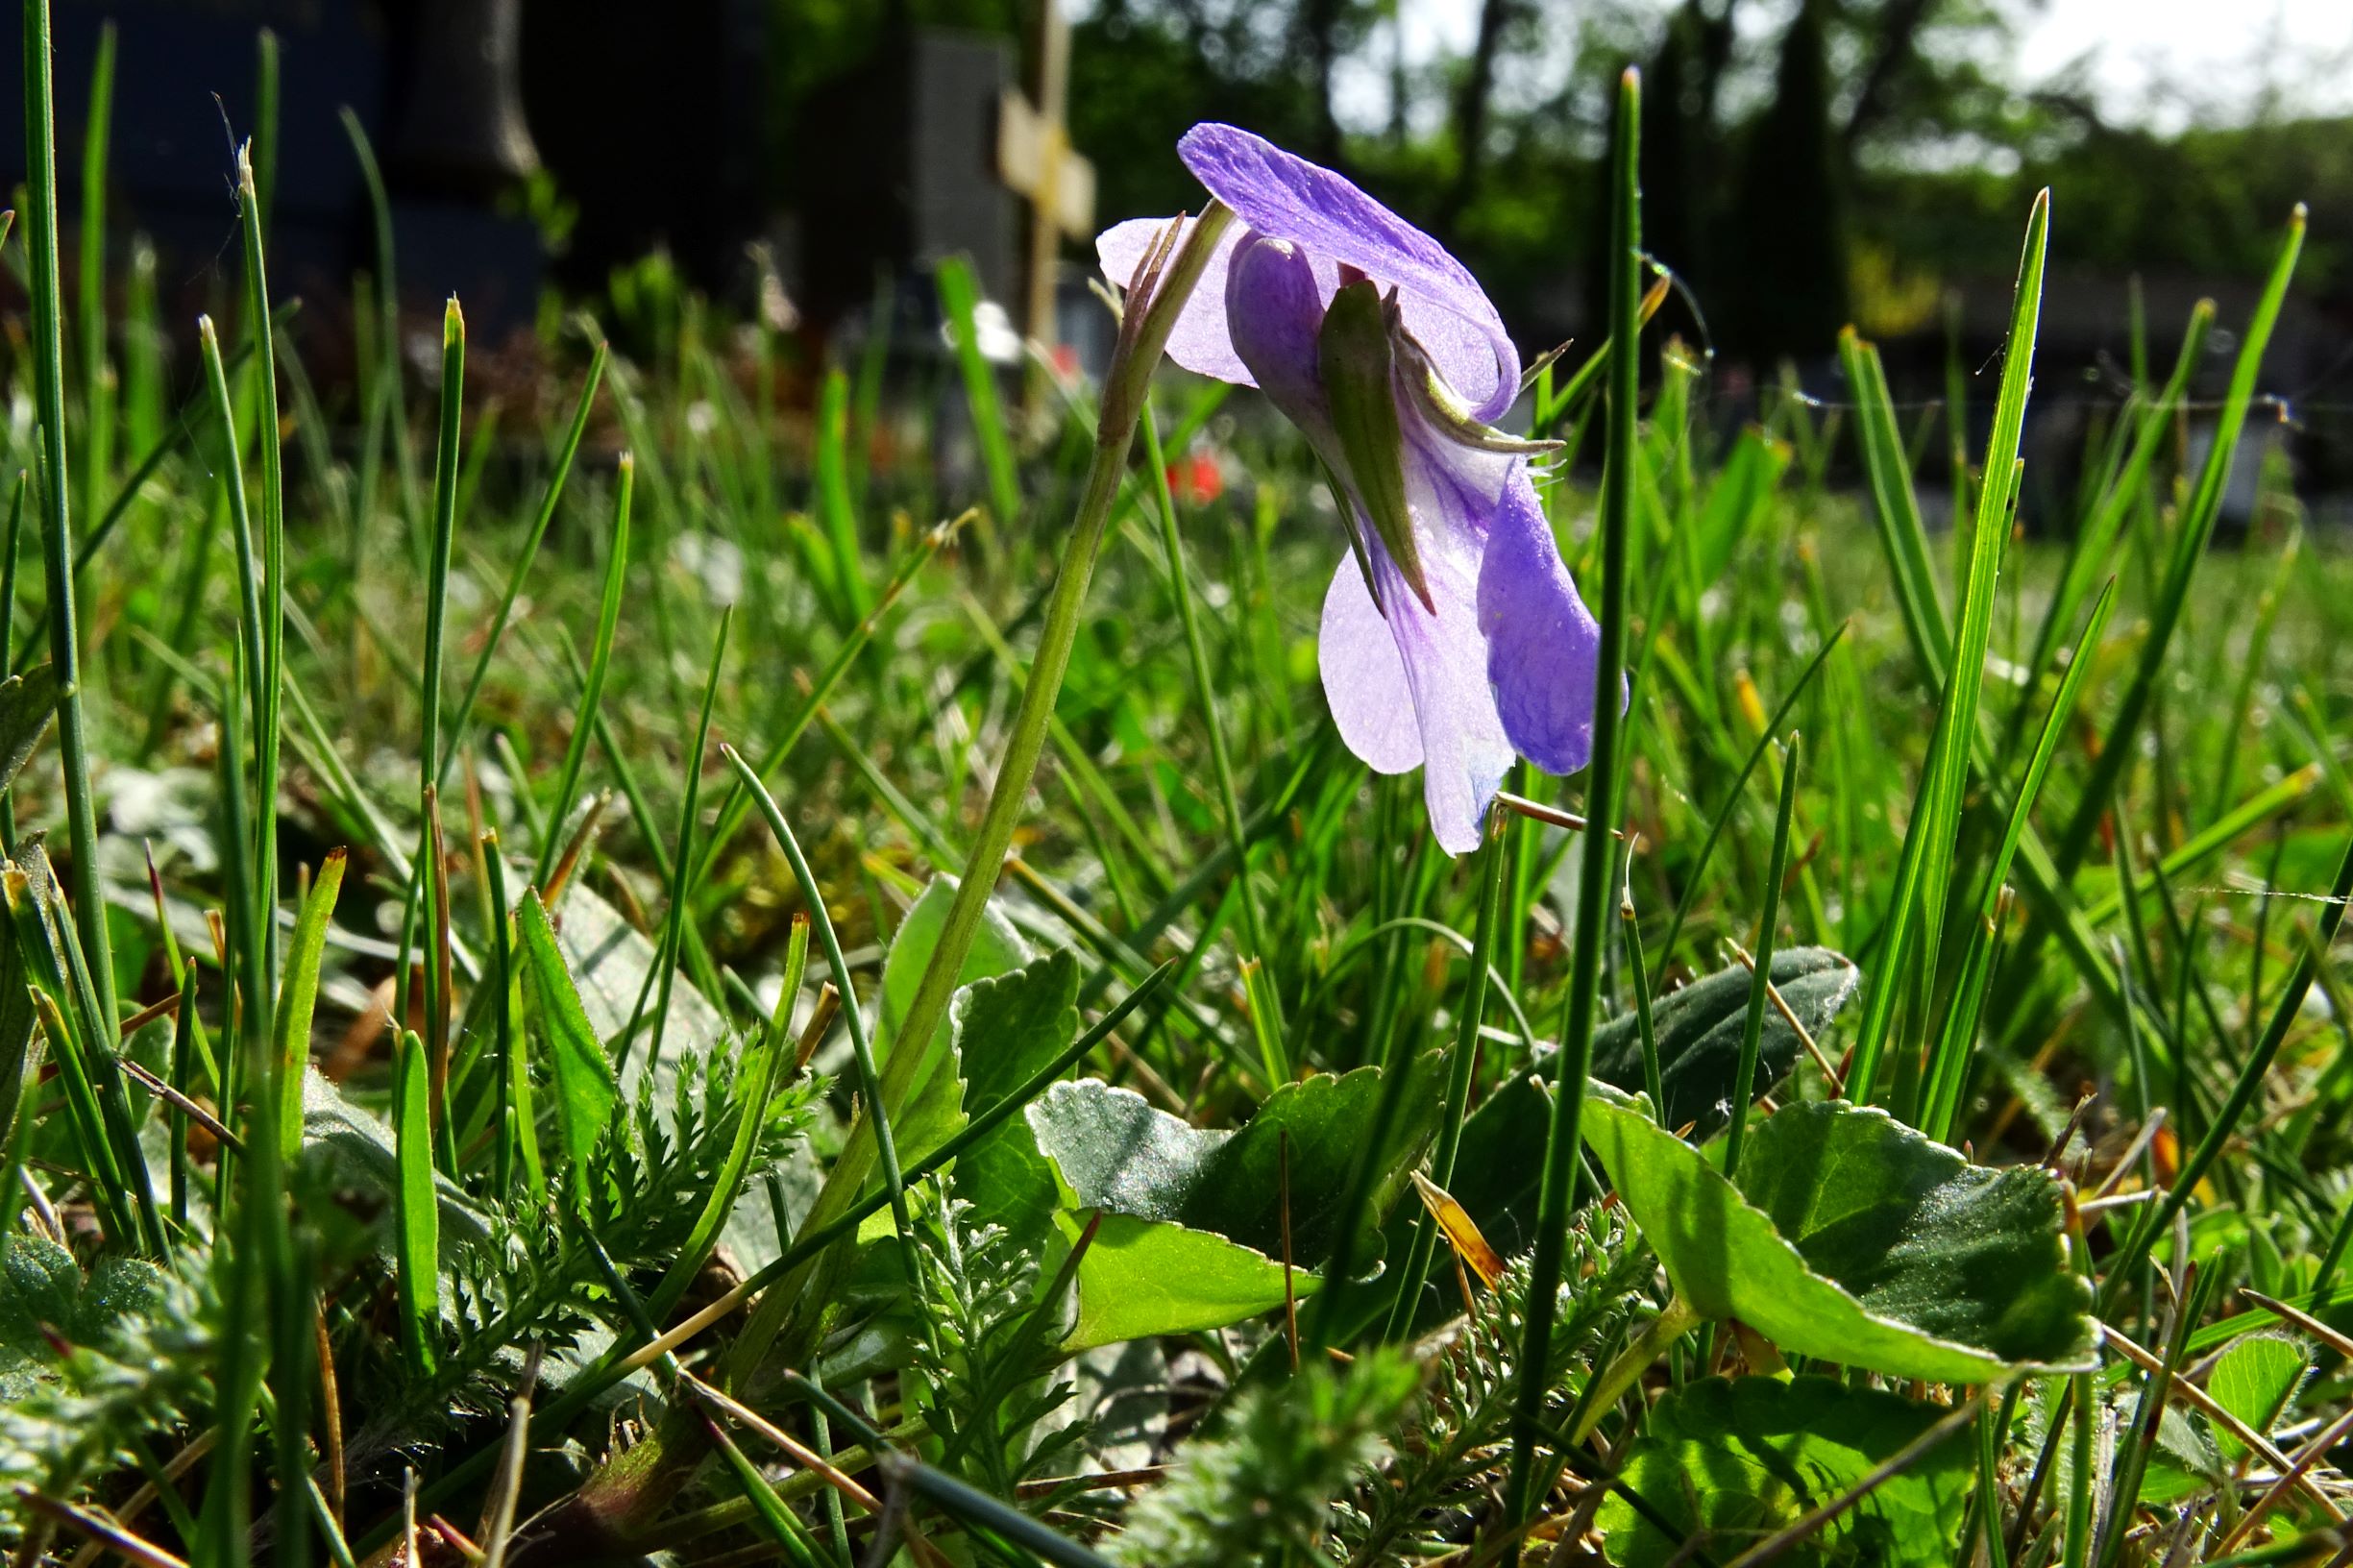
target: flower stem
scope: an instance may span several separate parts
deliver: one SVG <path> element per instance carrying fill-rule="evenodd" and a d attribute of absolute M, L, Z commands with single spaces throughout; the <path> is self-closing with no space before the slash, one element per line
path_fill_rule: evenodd
<path fill-rule="evenodd" d="M 72 914 L 96 989 L 102 1027 L 110 1027 L 119 1017 L 110 930 L 97 861 L 95 813 L 86 725 L 86 679 L 80 663 L 66 436 L 61 286 L 60 276 L 50 12 L 46 0 L 27 0 L 24 27 L 28 220 L 26 241 L 33 332 L 33 367 L 39 437 L 37 463 L 52 664 L 58 691 L 57 736 L 65 795 Z M 159 1256 L 161 1237 L 142 1207 L 142 1240 Z"/>
<path fill-rule="evenodd" d="M 1148 386 L 1172 327 L 1233 214 L 1214 201 L 1188 229 L 1180 246 L 1148 258 L 1131 285 L 1126 314 L 1104 385 L 1092 459 L 1055 579 L 1018 709 L 991 796 L 935 948 L 882 1068 L 878 1103 L 886 1115 L 897 1115 L 908 1102 L 931 1059 L 932 1039 L 962 973 L 1028 796 L 1077 635 L 1088 588 L 1106 526 L 1117 500 Z M 860 1116 L 802 1225 L 805 1234 L 832 1222 L 853 1203 L 873 1167 L 876 1151 L 870 1119 Z M 816 1260 L 766 1295 L 729 1359 L 748 1367 L 762 1359 L 796 1301 L 822 1298 L 806 1290 Z"/>
<path fill-rule="evenodd" d="M 1527 1517 L 1533 1455 L 1531 1433 L 1537 1430 L 1548 1390 L 1549 1349 L 1581 1150 L 1581 1117 L 1589 1075 L 1600 990 L 1603 934 L 1615 880 L 1611 873 L 1616 839 L 1601 829 L 1617 822 L 1629 532 L 1635 478 L 1642 258 L 1637 155 L 1640 101 L 1639 72 L 1630 67 L 1620 79 L 1613 173 L 1605 461 L 1600 514 L 1603 564 L 1592 748 L 1587 774 L 1589 830 L 1584 834 L 1570 980 L 1564 1015 L 1552 1124 L 1546 1144 L 1524 1342 L 1519 1360 L 1518 1413 L 1503 1517 L 1507 1527 Z"/>

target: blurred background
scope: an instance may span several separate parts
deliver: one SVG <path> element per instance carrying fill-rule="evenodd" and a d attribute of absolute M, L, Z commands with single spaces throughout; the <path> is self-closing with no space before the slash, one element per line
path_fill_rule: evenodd
<path fill-rule="evenodd" d="M 937 339 L 930 268 L 956 253 L 972 258 L 995 357 L 1084 369 L 1102 353 L 1109 322 L 1086 287 L 1094 231 L 1115 220 L 1199 205 L 1172 144 L 1197 119 L 1229 119 L 1349 174 L 1453 247 L 1483 281 L 1528 352 L 1588 333 L 1606 85 L 1628 61 L 1646 68 L 1648 246 L 1678 282 L 1664 324 L 1705 360 L 1707 407 L 1724 423 L 1755 417 L 1760 398 L 1805 396 L 1836 408 L 1835 334 L 1850 321 L 1884 344 L 1900 401 L 1944 400 L 1955 370 L 1978 380 L 2003 328 L 2022 221 L 2035 188 L 2056 191 L 2036 439 L 2056 453 L 2169 356 L 2196 298 L 2242 321 L 2292 203 L 2310 203 L 2314 233 L 2266 374 L 2267 453 L 2322 516 L 2353 512 L 2353 7 L 2341 0 L 59 0 L 59 137 L 70 229 L 100 39 L 114 23 L 102 275 L 154 286 L 166 323 L 190 321 L 233 269 L 233 146 L 266 113 L 281 126 L 279 167 L 263 171 L 281 286 L 301 295 L 304 355 L 329 407 L 346 406 L 367 298 L 388 269 L 428 374 L 440 299 L 461 294 L 476 341 L 527 368 L 579 306 L 625 338 L 659 339 L 662 299 L 690 291 L 788 335 L 811 367 L 883 329 L 909 354 Z M 260 29 L 278 41 L 275 86 L 257 63 Z M 2232 350 L 2215 333 L 2214 378 Z"/>

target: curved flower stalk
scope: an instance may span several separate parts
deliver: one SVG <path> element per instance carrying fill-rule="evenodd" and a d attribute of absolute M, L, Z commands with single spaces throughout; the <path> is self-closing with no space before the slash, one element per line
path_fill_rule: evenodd
<path fill-rule="evenodd" d="M 1519 393 L 1520 361 L 1493 306 L 1470 274 L 1437 243 L 1340 177 L 1232 126 L 1199 124 L 1178 145 L 1185 164 L 1238 218 L 1168 337 L 1168 356 L 1195 372 L 1261 389 L 1307 437 L 1325 465 L 1351 539 L 1325 596 L 1319 650 L 1323 687 L 1343 740 L 1377 772 L 1425 770 L 1425 798 L 1438 844 L 1456 854 L 1477 847 L 1484 811 L 1517 754 L 1556 774 L 1583 769 L 1590 753 L 1599 631 L 1562 560 L 1534 491 L 1530 460 L 1556 444 L 1516 440 L 1492 428 Z M 1104 232 L 1096 246 L 1106 275 L 1128 281 L 1164 225 L 1138 219 Z"/>

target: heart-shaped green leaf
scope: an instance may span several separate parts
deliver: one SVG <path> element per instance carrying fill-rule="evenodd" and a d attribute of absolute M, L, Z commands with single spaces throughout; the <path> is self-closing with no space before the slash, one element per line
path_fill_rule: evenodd
<path fill-rule="evenodd" d="M 1114 1343 L 1226 1327 L 1280 1306 L 1285 1301 L 1285 1271 L 1280 1261 L 1208 1232 L 1105 1212 L 1079 1269 L 1077 1316 L 1061 1349 L 1068 1355 Z M 1315 1275 L 1293 1269 L 1290 1288 L 1302 1300 L 1321 1287 Z M 1057 1219 L 1066 1236 L 1075 1241 L 1084 1224 L 1066 1212 Z"/>
<path fill-rule="evenodd" d="M 1677 1532 L 1672 1536 L 1614 1490 L 1598 1512 L 1606 1559 L 1617 1568 L 1656 1568 L 1686 1559 L 1682 1540 L 1701 1531 L 1718 1561 L 1728 1561 L 1819 1507 L 1839 1499 L 1951 1411 L 1810 1375 L 1784 1381 L 1762 1377 L 1701 1380 L 1659 1398 L 1621 1469 L 1620 1480 Z M 1883 1568 L 1949 1563 L 1973 1479 L 1973 1444 L 1957 1432 L 1847 1508 L 1781 1560 L 1793 1564 L 1868 1563 Z"/>
<path fill-rule="evenodd" d="M 1529 1076 L 1500 1085 L 1465 1122 L 1452 1190 L 1492 1244 L 1508 1256 L 1533 1245 L 1537 1188 L 1551 1114 L 1549 1094 Z M 1726 1125 L 1751 980 L 1749 969 L 1736 966 L 1662 997 L 1653 1009 L 1669 1128 L 1696 1123 L 1695 1135 L 1703 1140 Z M 1859 971 L 1843 956 L 1828 949 L 1802 946 L 1774 954 L 1775 987 L 1812 1034 L 1824 1031 L 1855 990 Z M 1593 1077 L 1632 1093 L 1645 1089 L 1637 1022 L 1630 1012 L 1606 1021 L 1596 1032 Z M 1801 1040 L 1777 1008 L 1764 1014 L 1756 1085 L 1760 1091 L 1788 1073 L 1802 1048 Z M 1537 1072 L 1546 1079 L 1556 1075 L 1556 1054 L 1540 1057 Z"/>
<path fill-rule="evenodd" d="M 1875 1110 L 1839 1103 L 1791 1105 L 1755 1124 L 1734 1186 L 1699 1150 L 1657 1126 L 1644 1102 L 1597 1084 L 1587 1098 L 1584 1133 L 1685 1304 L 1707 1318 L 1740 1320 L 1790 1351 L 1901 1377 L 1951 1383 L 1982 1383 L 2022 1367 L 2084 1370 L 2095 1363 L 2089 1287 L 2068 1265 L 2057 1180 L 2039 1167 L 1983 1168 Z"/>
<path fill-rule="evenodd" d="M 1291 1248 L 1300 1266 L 1317 1265 L 1332 1252 L 1356 1159 L 1370 1132 L 1382 1092 L 1381 1069 L 1367 1066 L 1339 1077 L 1322 1074 L 1280 1087 L 1241 1130 L 1201 1130 L 1146 1103 L 1139 1094 L 1090 1080 L 1056 1085 L 1027 1114 L 1040 1147 L 1055 1164 L 1081 1206 L 1208 1231 L 1272 1256 L 1283 1246 L 1287 1184 Z M 1434 1054 L 1414 1066 L 1400 1124 L 1382 1154 L 1368 1220 L 1386 1211 L 1434 1123 L 1439 1106 Z"/>
<path fill-rule="evenodd" d="M 1727 1125 L 1732 1101 L 1752 973 L 1746 966 L 1734 965 L 1658 998 L 1653 1012 L 1665 1104 L 1659 1119 L 1670 1130 L 1696 1123 L 1695 1138 L 1703 1142 Z M 1773 985 L 1809 1034 L 1824 1031 L 1855 990 L 1860 971 L 1844 955 L 1819 946 L 1776 951 L 1772 965 Z M 1593 1077 L 1630 1092 L 1645 1090 L 1641 1047 L 1634 1017 L 1630 1014 L 1612 1019 L 1596 1032 Z M 1777 1007 L 1764 1012 L 1753 1094 L 1764 1092 L 1791 1070 L 1803 1045 L 1798 1032 Z"/>
<path fill-rule="evenodd" d="M 936 875 L 909 908 L 892 941 L 885 960 L 879 1018 L 874 1044 L 880 1060 L 911 1005 L 943 931 L 959 884 L 954 876 Z M 985 906 L 982 919 L 959 978 L 959 986 L 1009 972 L 1029 961 L 1030 952 L 1017 932 L 993 903 Z"/>
<path fill-rule="evenodd" d="M 902 1160 L 919 1159 L 962 1127 L 971 1115 L 996 1103 L 1066 1050 L 1076 1037 L 1078 968 L 1074 955 L 1061 950 L 994 978 L 974 981 L 958 992 L 950 1003 L 951 1066 L 961 1078 L 961 1101 L 951 1122 L 919 1131 L 913 1153 L 902 1147 Z M 958 1157 L 956 1192 L 975 1206 L 976 1217 L 1022 1236 L 1041 1231 L 1059 1206 L 1054 1176 L 1024 1118 L 1013 1115 Z"/>
<path fill-rule="evenodd" d="M 1356 1159 L 1368 1138 L 1382 1090 L 1381 1069 L 1368 1067 L 1338 1077 L 1321 1075 L 1281 1087 L 1240 1131 L 1202 1130 L 1147 1105 L 1138 1094 L 1090 1080 L 1056 1085 L 1025 1113 L 1030 1134 L 1059 1181 L 1063 1206 L 1055 1223 L 1075 1241 L 1091 1209 L 1102 1216 L 1078 1273 L 1079 1316 L 1065 1348 L 1072 1351 L 1140 1337 L 1225 1326 L 1283 1304 L 1287 1284 L 1282 1256 L 1287 1188 L 1292 1262 L 1287 1286 L 1299 1298 L 1321 1288 L 1313 1269 L 1331 1256 Z M 1392 1203 L 1432 1131 L 1438 1109 L 1438 1052 L 1413 1064 L 1399 1125 L 1378 1158 L 1367 1227 Z M 1366 1237 L 1357 1256 L 1377 1256 L 1377 1241 Z"/>

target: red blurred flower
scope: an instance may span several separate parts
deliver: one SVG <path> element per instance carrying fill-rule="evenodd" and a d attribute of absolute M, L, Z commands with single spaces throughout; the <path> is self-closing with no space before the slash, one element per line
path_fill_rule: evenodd
<path fill-rule="evenodd" d="M 1167 467 L 1167 478 L 1172 493 L 1179 502 L 1189 505 L 1199 505 L 1213 502 L 1222 495 L 1224 488 L 1222 472 L 1213 456 L 1202 452 L 1178 458 Z"/>

